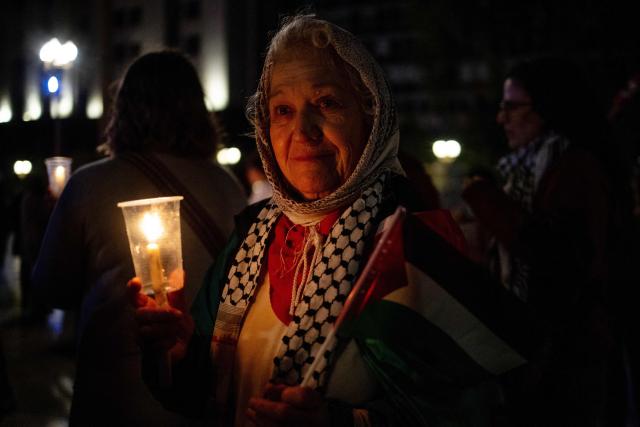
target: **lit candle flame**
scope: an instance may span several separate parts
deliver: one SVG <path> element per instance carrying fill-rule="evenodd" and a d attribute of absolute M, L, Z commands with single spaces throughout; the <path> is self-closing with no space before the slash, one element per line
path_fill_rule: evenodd
<path fill-rule="evenodd" d="M 65 182 L 64 181 L 66 177 L 66 171 L 64 166 L 59 165 L 55 167 L 54 173 L 56 181 L 63 182 Z"/>
<path fill-rule="evenodd" d="M 143 232 L 147 240 L 151 243 L 156 242 L 162 235 L 164 231 L 161 220 L 158 214 L 152 213 L 145 213 L 141 221 L 140 225 Z"/>

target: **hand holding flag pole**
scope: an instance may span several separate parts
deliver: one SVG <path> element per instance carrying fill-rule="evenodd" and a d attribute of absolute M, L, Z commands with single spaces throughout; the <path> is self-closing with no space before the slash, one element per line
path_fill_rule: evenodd
<path fill-rule="evenodd" d="M 368 300 L 372 290 L 371 285 L 379 274 L 379 266 L 384 262 L 384 258 L 392 244 L 394 235 L 392 232 L 406 215 L 406 209 L 400 205 L 389 219 L 387 227 L 382 234 L 379 242 L 376 246 L 372 254 L 353 287 L 342 309 L 326 339 L 319 349 L 312 363 L 299 386 L 307 387 L 311 378 L 319 363 L 325 356 L 328 349 L 332 346 L 335 339 L 335 335 L 346 318 L 356 313 L 360 312 Z"/>

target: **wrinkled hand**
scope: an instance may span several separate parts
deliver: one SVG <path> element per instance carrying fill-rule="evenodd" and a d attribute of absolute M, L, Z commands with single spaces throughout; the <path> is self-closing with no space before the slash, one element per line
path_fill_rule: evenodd
<path fill-rule="evenodd" d="M 320 393 L 310 388 L 305 387 L 267 384 L 263 398 L 250 398 L 246 415 L 251 420 L 258 426 L 264 427 L 277 426 L 303 426 L 317 427 L 329 425 L 329 416 L 327 404 Z"/>
<path fill-rule="evenodd" d="M 135 316 L 138 327 L 137 333 L 141 347 L 158 352 L 169 352 L 173 361 L 183 358 L 186 352 L 186 348 L 194 330 L 194 325 L 192 317 L 184 311 L 184 298 L 181 291 L 171 293 L 167 295 L 170 305 L 158 306 L 154 299 L 140 292 L 142 285 L 140 279 L 136 277 L 130 280 L 127 285 L 129 300 L 135 309 Z"/>

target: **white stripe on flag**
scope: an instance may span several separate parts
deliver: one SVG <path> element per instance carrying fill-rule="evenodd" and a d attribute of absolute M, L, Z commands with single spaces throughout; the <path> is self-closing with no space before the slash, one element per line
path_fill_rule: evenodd
<path fill-rule="evenodd" d="M 409 285 L 398 289 L 385 296 L 384 299 L 404 305 L 419 313 L 449 336 L 477 363 L 486 370 L 494 374 L 501 374 L 527 362 L 524 358 L 487 327 L 461 304 L 421 270 L 405 261 L 405 268 Z M 468 284 L 473 287 L 473 282 Z"/>

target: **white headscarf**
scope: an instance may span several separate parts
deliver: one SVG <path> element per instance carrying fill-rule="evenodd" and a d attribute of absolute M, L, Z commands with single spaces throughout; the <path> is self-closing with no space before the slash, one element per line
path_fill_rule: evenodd
<path fill-rule="evenodd" d="M 395 108 L 389 87 L 381 69 L 357 38 L 347 31 L 333 24 L 316 18 L 312 15 L 297 16 L 285 24 L 276 37 L 282 39 L 293 33 L 305 32 L 310 39 L 307 43 L 319 46 L 318 49 L 333 49 L 340 60 L 355 69 L 366 89 L 371 93 L 373 101 L 373 122 L 368 141 L 354 170 L 347 180 L 330 195 L 314 201 L 300 201 L 290 191 L 276 162 L 269 137 L 269 90 L 276 54 L 273 41 L 266 57 L 261 78 L 256 92 L 249 102 L 247 109 L 247 116 L 254 125 L 257 145 L 267 177 L 274 190 L 273 202 L 295 222 L 297 218 L 309 216 L 315 217 L 348 205 L 360 195 L 364 189 L 369 188 L 384 171 L 391 171 L 405 175 L 397 158 L 399 143 L 399 134 Z"/>

